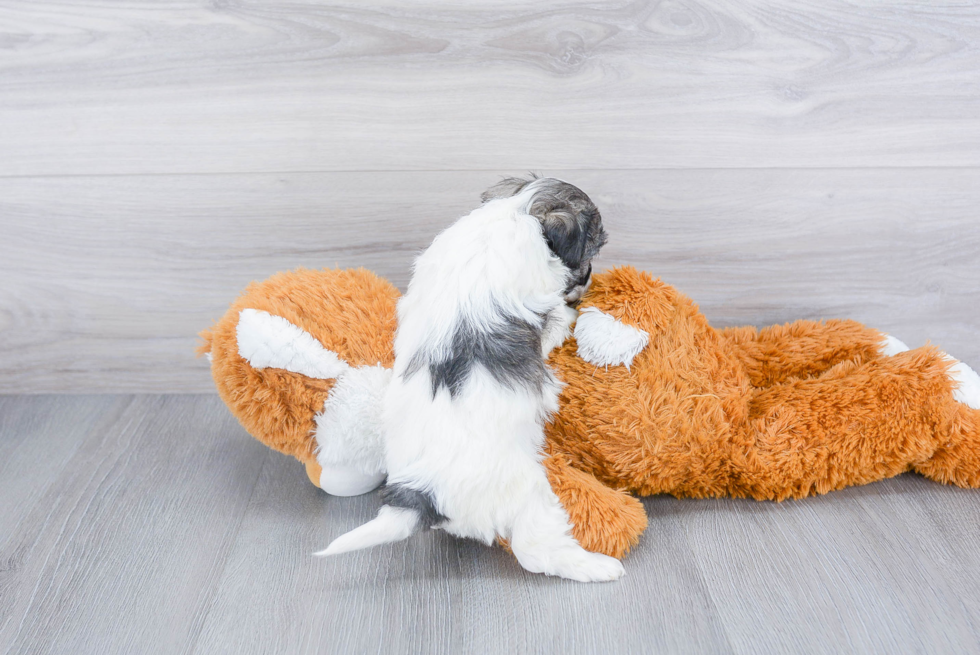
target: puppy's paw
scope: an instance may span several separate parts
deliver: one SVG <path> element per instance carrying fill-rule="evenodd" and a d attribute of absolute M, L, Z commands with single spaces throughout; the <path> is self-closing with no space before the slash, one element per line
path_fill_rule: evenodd
<path fill-rule="evenodd" d="M 558 305 L 547 315 L 542 336 L 542 354 L 546 359 L 554 348 L 561 346 L 571 334 L 571 326 L 575 321 L 578 315 L 577 310 L 566 305 Z"/>
<path fill-rule="evenodd" d="M 605 582 L 617 580 L 623 576 L 625 572 L 623 565 L 617 560 L 608 556 L 579 549 L 558 550 L 552 557 L 550 574 L 581 582 Z"/>
<path fill-rule="evenodd" d="M 566 324 L 570 330 L 571 326 L 576 322 L 579 315 L 578 309 L 569 305 L 563 305 L 561 309 Z"/>

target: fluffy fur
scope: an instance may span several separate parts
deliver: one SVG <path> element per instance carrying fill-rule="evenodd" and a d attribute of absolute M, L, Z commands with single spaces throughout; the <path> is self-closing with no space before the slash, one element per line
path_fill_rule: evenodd
<path fill-rule="evenodd" d="M 574 467 L 588 469 L 599 481 L 643 495 L 662 493 L 693 497 L 742 496 L 770 500 L 797 498 L 889 477 L 913 469 L 940 481 L 975 487 L 980 481 L 980 413 L 957 401 L 951 361 L 931 346 L 883 356 L 884 334 L 851 321 L 800 322 L 760 330 L 752 327 L 715 330 L 687 297 L 646 273 L 623 267 L 596 278 L 584 303 L 650 334 L 651 342 L 627 367 L 597 368 L 577 355 L 575 342 L 569 342 L 553 355 L 557 374 L 566 382 L 561 409 L 549 434 L 551 451 Z"/>
<path fill-rule="evenodd" d="M 558 408 L 559 383 L 545 363 L 548 353 L 567 338 L 574 315 L 565 298 L 587 283 L 591 260 L 604 240 L 600 216 L 583 192 L 566 183 L 547 178 L 521 182 L 515 190 L 491 189 L 483 205 L 440 234 L 417 260 L 407 294 L 399 301 L 394 374 L 384 400 L 388 502 L 375 521 L 337 540 L 323 554 L 333 554 L 406 536 L 417 526 L 434 524 L 452 534 L 491 543 L 498 538 L 507 540 L 521 565 L 532 571 L 584 581 L 612 580 L 624 572 L 617 560 L 584 550 L 571 535 L 568 517 L 550 486 L 543 466 L 544 425 Z"/>
<path fill-rule="evenodd" d="M 256 309 L 243 309 L 240 313 L 236 332 L 239 354 L 253 369 L 279 368 L 315 379 L 333 379 L 348 371 L 350 367 L 333 352 L 324 348 L 314 337 L 283 318 Z"/>
<path fill-rule="evenodd" d="M 546 429 L 546 469 L 551 486 L 568 515 L 574 537 L 585 549 L 620 557 L 636 544 L 648 522 L 642 505 L 631 493 L 702 497 L 731 495 L 767 500 L 802 497 L 881 479 L 910 469 L 941 483 L 980 487 L 980 387 L 973 372 L 931 347 L 910 350 L 896 339 L 852 321 L 804 321 L 765 328 L 713 329 L 686 295 L 650 275 L 628 267 L 597 274 L 581 303 L 649 335 L 649 343 L 629 365 L 598 366 L 585 360 L 574 339 L 552 352 L 548 362 L 564 385 L 556 418 Z M 282 274 L 250 287 L 206 336 L 203 350 L 212 352 L 212 369 L 220 394 L 249 432 L 271 446 L 311 463 L 316 416 L 334 384 L 274 369 L 255 370 L 239 357 L 235 331 L 241 309 L 252 307 L 280 315 L 308 331 L 352 366 L 391 365 L 397 290 L 367 271 L 327 270 Z"/>
<path fill-rule="evenodd" d="M 621 365 L 630 366 L 634 357 L 642 351 L 649 343 L 649 335 L 642 330 L 626 325 L 593 307 L 588 307 L 581 313 L 575 325 L 574 334 L 578 347 L 578 352 L 585 360 L 598 366 Z"/>

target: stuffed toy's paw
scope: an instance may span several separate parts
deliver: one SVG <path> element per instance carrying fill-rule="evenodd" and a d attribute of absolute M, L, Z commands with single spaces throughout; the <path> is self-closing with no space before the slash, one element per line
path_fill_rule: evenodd
<path fill-rule="evenodd" d="M 584 360 L 597 366 L 622 365 L 630 366 L 633 360 L 648 344 L 650 336 L 647 332 L 625 324 L 594 307 L 586 307 L 581 313 L 575 325 L 574 334 L 578 347 L 578 355 Z"/>

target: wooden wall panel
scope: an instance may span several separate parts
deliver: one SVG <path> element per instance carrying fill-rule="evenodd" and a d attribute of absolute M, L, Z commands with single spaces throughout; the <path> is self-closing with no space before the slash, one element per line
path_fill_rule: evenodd
<path fill-rule="evenodd" d="M 124 3 L 0 1 L 0 391 L 201 391 L 211 388 L 204 364 L 189 358 L 197 331 L 214 320 L 247 282 L 293 266 L 367 265 L 404 286 L 412 256 L 442 227 L 472 206 L 479 192 L 500 174 L 533 170 L 564 175 L 597 198 L 614 234 L 603 264 L 630 263 L 656 271 L 696 298 L 720 325 L 845 314 L 883 327 L 917 344 L 931 337 L 976 366 L 980 354 L 977 294 L 980 156 L 980 6 L 959 3 L 733 0 L 643 0 L 636 2 L 414 2 L 359 3 L 136 0 Z"/>
<path fill-rule="evenodd" d="M 246 283 L 294 267 L 367 266 L 404 288 L 413 256 L 442 228 L 474 206 L 481 190 L 498 178 L 498 172 L 447 172 L 83 177 L 0 179 L 0 207 L 4 237 L 0 252 L 0 391 L 204 391 L 212 389 L 206 362 L 192 357 L 197 332 L 218 318 Z M 770 170 L 550 171 L 587 189 L 602 210 L 611 239 L 598 263 L 603 267 L 626 263 L 654 272 L 693 297 L 717 325 L 782 322 L 799 318 L 852 317 L 890 331 L 915 347 L 931 339 L 974 366 L 980 366 L 980 220 L 980 190 L 975 169 Z"/>
<path fill-rule="evenodd" d="M 729 167 L 980 166 L 980 7 L 961 3 L 735 0 L 643 0 L 636 2 L 385 3 L 253 2 L 81 2 L 0 2 L 0 175 L 396 170 L 479 170 L 535 167 L 585 169 Z"/>

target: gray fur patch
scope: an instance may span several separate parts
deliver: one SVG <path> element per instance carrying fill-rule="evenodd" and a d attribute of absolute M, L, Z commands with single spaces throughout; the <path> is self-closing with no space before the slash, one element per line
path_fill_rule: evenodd
<path fill-rule="evenodd" d="M 561 260 L 570 273 L 566 293 L 587 281 L 591 272 L 591 262 L 608 239 L 597 207 L 585 193 L 573 185 L 554 178 L 541 178 L 531 173 L 529 178 L 506 178 L 486 191 L 482 197 L 484 202 L 499 198 L 512 197 L 533 183 L 535 191 L 527 211 L 540 221 L 544 238 L 553 254 Z"/>
<path fill-rule="evenodd" d="M 446 386 L 452 395 L 458 393 L 475 364 L 482 366 L 500 384 L 511 387 L 524 386 L 532 390 L 539 390 L 544 380 L 545 366 L 541 353 L 541 329 L 520 318 L 503 315 L 499 324 L 488 326 L 476 326 L 467 321 L 461 322 L 454 332 L 449 355 L 446 359 L 430 364 L 433 382 L 433 394 L 442 386 Z"/>
<path fill-rule="evenodd" d="M 518 193 L 531 182 L 540 178 L 536 173 L 529 173 L 529 179 L 514 177 L 506 177 L 496 184 L 487 189 L 481 196 L 481 200 L 485 203 L 491 200 L 512 197 Z"/>
<path fill-rule="evenodd" d="M 424 528 L 430 528 L 448 519 L 436 510 L 430 494 L 407 487 L 398 483 L 386 485 L 381 492 L 382 501 L 388 506 L 413 510 L 419 515 L 419 527 Z"/>
<path fill-rule="evenodd" d="M 417 353 L 410 362 L 405 373 L 406 379 L 420 370 L 427 363 L 431 379 L 433 398 L 441 387 L 445 387 L 453 398 L 459 394 L 475 365 L 481 365 L 499 383 L 512 389 L 522 386 L 534 391 L 540 391 L 548 373 L 541 354 L 541 329 L 522 319 L 504 314 L 500 323 L 488 326 L 476 326 L 467 321 L 460 321 L 453 333 L 448 355 L 438 359 L 431 359 L 426 352 Z"/>
<path fill-rule="evenodd" d="M 536 181 L 536 191 L 527 211 L 540 220 L 546 242 L 551 250 L 571 272 L 571 287 L 591 272 L 591 261 L 598 253 L 607 240 L 598 209 L 585 193 L 571 184 L 550 178 Z"/>

